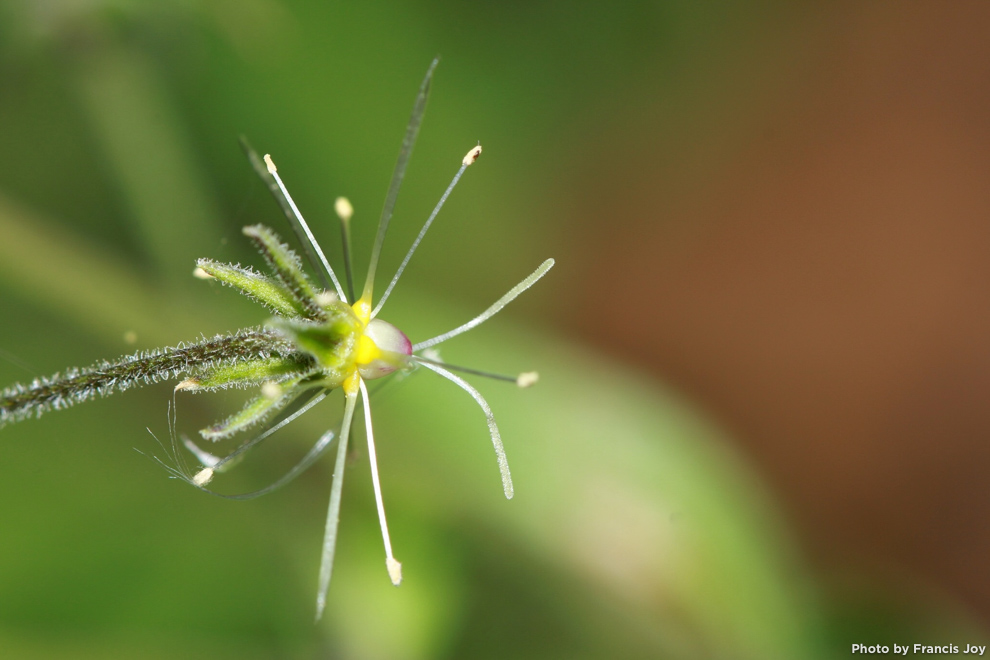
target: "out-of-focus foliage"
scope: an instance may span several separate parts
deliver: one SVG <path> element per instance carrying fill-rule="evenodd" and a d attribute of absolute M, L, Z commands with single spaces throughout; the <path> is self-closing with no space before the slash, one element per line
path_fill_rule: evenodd
<path fill-rule="evenodd" d="M 385 254 L 393 267 L 467 151 L 480 138 L 486 153 L 457 190 L 383 315 L 418 341 L 472 317 L 546 256 L 557 256 L 559 267 L 505 315 L 444 348 L 447 360 L 510 373 L 539 368 L 541 384 L 525 392 L 496 383 L 479 383 L 499 417 L 516 482 L 516 499 L 504 501 L 482 415 L 458 389 L 425 373 L 382 391 L 376 410 L 382 478 L 395 549 L 407 579 L 396 591 L 385 575 L 365 453 L 357 449 L 347 478 L 339 549 L 326 620 L 312 625 L 319 544 L 329 485 L 329 467 L 324 462 L 286 490 L 249 504 L 218 500 L 173 481 L 150 460 L 130 450 L 161 453 L 145 426 L 166 443 L 169 386 L 153 387 L 4 429 L 0 438 L 0 655 L 19 658 L 326 657 L 382 658 L 816 658 L 831 655 L 813 584 L 797 558 L 765 493 L 716 428 L 657 382 L 569 343 L 543 310 L 577 299 L 604 323 L 622 323 L 622 311 L 568 290 L 567 217 L 560 209 L 555 175 L 594 117 L 648 78 L 672 97 L 689 91 L 686 75 L 733 30 L 690 4 L 370 5 L 258 0 L 178 2 L 24 0 L 0 6 L 0 385 L 132 351 L 261 323 L 257 309 L 228 292 L 189 277 L 196 257 L 257 263 L 239 230 L 244 224 L 281 222 L 279 211 L 244 161 L 235 141 L 241 132 L 275 155 L 288 186 L 339 264 L 339 246 L 330 206 L 343 193 L 355 203 L 355 252 L 360 273 L 415 89 L 433 54 L 444 56 Z M 281 473 L 340 415 L 337 399 L 311 412 L 224 479 L 230 491 L 249 490 Z M 179 431 L 190 432 L 240 403 L 236 397 L 186 397 L 177 399 Z"/>

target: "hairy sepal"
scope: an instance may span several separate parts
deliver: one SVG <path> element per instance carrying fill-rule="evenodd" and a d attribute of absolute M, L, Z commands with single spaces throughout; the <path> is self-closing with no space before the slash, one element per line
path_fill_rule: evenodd
<path fill-rule="evenodd" d="M 295 300 L 305 311 L 304 317 L 314 320 L 324 320 L 326 315 L 316 298 L 316 292 L 303 270 L 298 256 L 287 245 L 283 244 L 273 231 L 263 225 L 243 227 L 243 233 L 253 241 L 279 281 L 287 288 Z"/>
<path fill-rule="evenodd" d="M 309 316 L 309 310 L 299 302 L 290 290 L 282 283 L 262 274 L 241 266 L 218 262 L 208 259 L 198 259 L 197 266 L 201 269 L 225 285 L 235 288 L 243 294 L 261 303 L 278 315 L 291 317 L 300 316 Z"/>
<path fill-rule="evenodd" d="M 310 356 L 302 354 L 294 354 L 287 357 L 272 357 L 246 361 L 233 364 L 224 364 L 194 373 L 190 380 L 188 389 L 192 391 L 213 391 L 231 388 L 242 389 L 267 383 L 279 384 L 305 376 L 314 370 L 315 362 Z"/>
<path fill-rule="evenodd" d="M 232 436 L 239 432 L 264 422 L 283 409 L 288 405 L 299 395 L 303 388 L 299 387 L 300 378 L 296 378 L 281 385 L 274 396 L 269 393 L 265 393 L 249 401 L 242 410 L 223 421 L 200 431 L 203 438 L 212 441 L 218 441 Z"/>

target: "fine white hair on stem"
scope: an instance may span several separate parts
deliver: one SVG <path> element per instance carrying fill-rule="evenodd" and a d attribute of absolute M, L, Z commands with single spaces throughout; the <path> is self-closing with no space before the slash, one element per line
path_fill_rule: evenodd
<path fill-rule="evenodd" d="M 401 582 L 401 563 L 394 559 L 387 525 L 380 484 L 377 462 L 377 458 L 372 426 L 372 419 L 370 407 L 370 399 L 367 388 L 362 378 L 359 383 L 365 420 L 365 428 L 368 444 L 369 460 L 371 467 L 372 479 L 386 556 L 386 566 L 393 585 L 398 586 Z"/>
<path fill-rule="evenodd" d="M 462 379 L 444 368 L 428 362 L 420 362 L 421 365 L 433 371 L 456 384 L 469 393 L 484 411 L 495 451 L 500 472 L 505 495 L 507 499 L 511 499 L 514 494 L 510 471 L 498 428 L 493 414 L 489 405 L 479 391 Z"/>
<path fill-rule="evenodd" d="M 547 259 L 534 272 L 519 283 L 481 314 L 465 324 L 431 339 L 413 345 L 413 351 L 417 351 L 437 345 L 453 337 L 468 331 L 483 323 L 503 309 L 509 303 L 533 285 L 549 271 L 554 264 L 554 259 Z"/>
<path fill-rule="evenodd" d="M 332 573 L 340 511 L 341 497 L 348 442 L 351 424 L 355 411 L 357 400 L 357 396 L 347 396 L 345 400 L 345 406 L 333 475 L 333 480 L 329 504 L 321 557 L 316 608 L 316 620 L 321 619 L 326 603 L 326 597 Z"/>
<path fill-rule="evenodd" d="M 391 293 L 418 247 L 437 215 L 468 166 L 475 162 L 481 153 L 481 146 L 477 145 L 463 159 L 460 167 L 420 231 L 381 298 L 371 313 L 371 318 L 376 317 Z"/>
<path fill-rule="evenodd" d="M 298 223 L 310 244 L 318 256 L 324 268 L 331 279 L 341 300 L 346 303 L 347 299 L 341 285 L 321 248 L 278 174 L 275 166 L 269 154 L 264 154 L 264 160 L 269 172 L 274 178 L 285 199 L 288 203 L 295 219 Z"/>

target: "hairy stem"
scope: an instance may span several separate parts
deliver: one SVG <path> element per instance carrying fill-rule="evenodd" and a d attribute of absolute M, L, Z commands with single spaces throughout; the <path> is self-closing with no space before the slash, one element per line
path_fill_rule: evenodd
<path fill-rule="evenodd" d="M 62 409 L 93 398 L 126 390 L 132 387 L 187 375 L 204 368 L 278 355 L 286 356 L 295 352 L 293 347 L 275 332 L 261 329 L 251 329 L 228 335 L 222 335 L 194 343 L 184 344 L 174 347 L 142 352 L 113 361 L 104 361 L 83 369 L 71 369 L 62 374 L 37 379 L 28 385 L 16 384 L 0 392 L 0 426 L 55 409 Z"/>

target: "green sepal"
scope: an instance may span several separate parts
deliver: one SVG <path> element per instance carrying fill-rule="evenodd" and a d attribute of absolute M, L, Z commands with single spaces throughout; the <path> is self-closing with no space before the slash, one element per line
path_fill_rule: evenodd
<path fill-rule="evenodd" d="M 269 321 L 269 326 L 279 332 L 300 351 L 313 357 L 322 375 L 325 386 L 333 388 L 339 386 L 354 369 L 358 340 L 362 328 L 360 322 L 349 307 L 338 303 L 326 308 L 329 318 L 327 322 L 319 324 L 295 319 L 276 318 Z"/>
<path fill-rule="evenodd" d="M 301 379 L 297 378 L 277 386 L 279 390 L 276 396 L 271 396 L 267 393 L 249 401 L 242 410 L 223 421 L 200 431 L 203 438 L 212 441 L 216 441 L 230 437 L 239 432 L 263 422 L 286 407 L 293 400 L 298 396 L 301 390 L 298 386 Z"/>
<path fill-rule="evenodd" d="M 209 259 L 199 259 L 196 266 L 225 285 L 235 288 L 245 295 L 261 303 L 277 314 L 284 316 L 308 316 L 308 310 L 298 302 L 290 290 L 280 282 L 250 269 Z"/>
<path fill-rule="evenodd" d="M 326 316 L 323 309 L 316 300 L 316 292 L 303 270 L 298 256 L 286 245 L 282 243 L 277 235 L 270 229 L 262 225 L 243 227 L 243 233 L 253 241 L 280 282 L 284 285 L 301 308 L 305 310 L 304 316 L 314 320 L 324 320 Z"/>
<path fill-rule="evenodd" d="M 245 388 L 269 382 L 281 383 L 296 377 L 304 376 L 315 368 L 315 361 L 308 355 L 299 354 L 291 357 L 273 357 L 220 365 L 206 369 L 193 375 L 188 389 L 195 391 L 212 391 L 230 388 Z"/>

